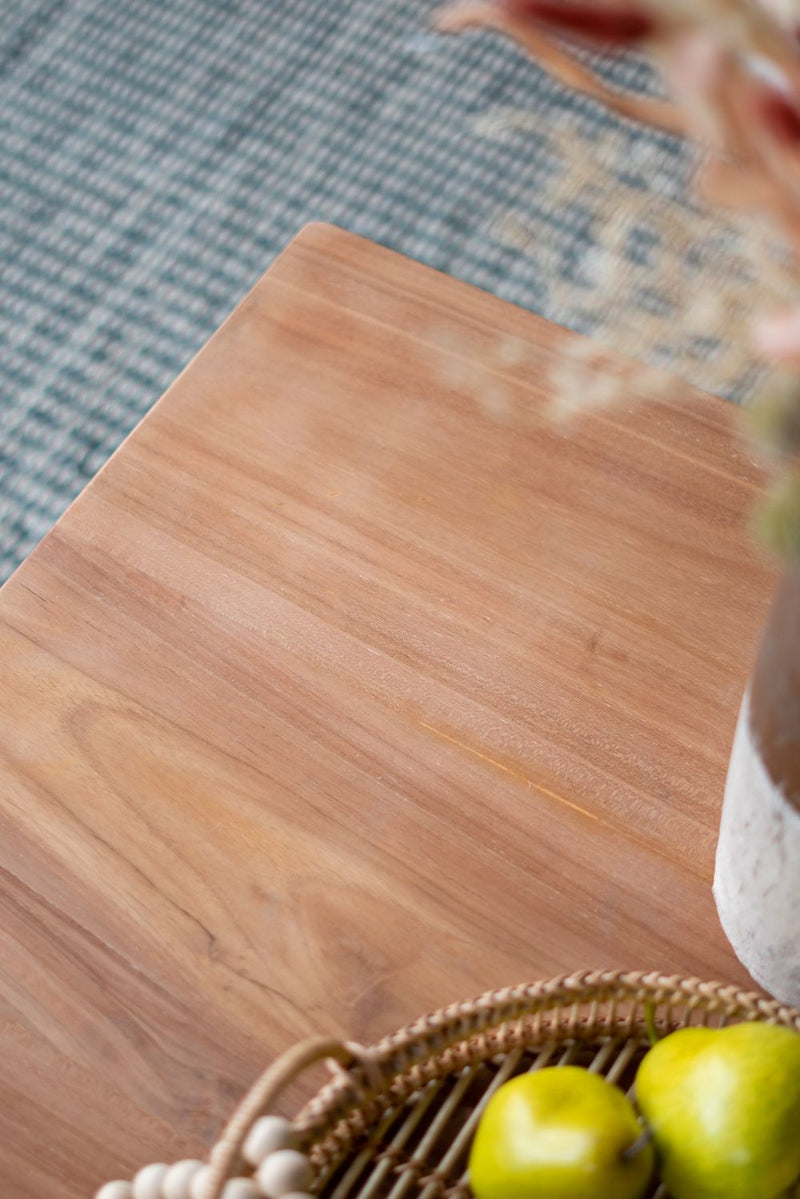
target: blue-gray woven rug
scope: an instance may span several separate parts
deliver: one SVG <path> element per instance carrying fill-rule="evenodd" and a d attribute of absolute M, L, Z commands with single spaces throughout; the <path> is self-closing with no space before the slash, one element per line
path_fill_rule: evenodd
<path fill-rule="evenodd" d="M 592 218 L 579 204 L 548 210 L 543 200 L 554 166 L 541 129 L 564 118 L 591 140 L 606 118 L 590 101 L 567 95 L 513 47 L 490 34 L 438 37 L 429 33 L 430 0 L 130 0 L 5 0 L 0 42 L 0 580 L 24 557 L 296 232 L 312 218 L 336 223 L 528 307 L 591 329 L 592 318 L 552 300 L 552 279 L 579 276 Z M 497 236 L 498 218 L 512 212 L 548 230 L 548 272 L 512 238 Z M 668 139 L 630 129 L 629 142 L 677 164 L 681 152 Z M 519 110 L 532 114 L 523 132 L 487 133 L 486 115 Z M 622 84 L 646 83 L 641 64 L 624 61 L 611 69 Z"/>

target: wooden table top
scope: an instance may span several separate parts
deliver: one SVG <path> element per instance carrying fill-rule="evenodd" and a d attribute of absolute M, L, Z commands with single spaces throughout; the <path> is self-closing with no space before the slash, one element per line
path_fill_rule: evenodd
<path fill-rule="evenodd" d="M 718 813 L 736 712 L 774 579 L 747 540 L 745 521 L 760 480 L 735 434 L 731 407 L 694 391 L 641 406 L 621 382 L 622 402 L 559 427 L 547 421 L 551 373 L 577 339 L 543 320 L 333 228 L 312 225 L 294 242 L 0 593 L 0 755 L 2 766 L 0 1181 L 15 1199 L 85 1199 L 101 1180 L 130 1175 L 144 1162 L 204 1152 L 257 1070 L 302 1036 L 318 1031 L 369 1042 L 430 1008 L 498 986 L 586 967 L 659 969 L 747 983 L 717 924 L 710 888 Z M 602 372 L 623 379 L 625 362 L 609 356 Z"/>

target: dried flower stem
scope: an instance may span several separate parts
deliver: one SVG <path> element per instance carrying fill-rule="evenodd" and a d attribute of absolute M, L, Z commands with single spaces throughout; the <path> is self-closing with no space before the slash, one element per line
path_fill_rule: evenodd
<path fill-rule="evenodd" d="M 592 5 L 583 0 L 467 0 L 444 9 L 437 19 L 439 29 L 455 31 L 476 26 L 490 27 L 513 38 L 565 85 L 597 100 L 615 114 L 703 142 L 709 150 L 698 184 L 705 199 L 719 206 L 760 213 L 779 230 L 795 258 L 797 305 L 800 310 L 800 41 L 795 30 L 786 28 L 770 10 L 752 0 L 596 0 Z M 750 424 L 763 444 L 783 466 L 759 519 L 764 536 L 784 552 L 800 556 L 800 385 L 798 381 L 779 401 L 765 395 Z M 614 92 L 562 45 L 574 39 L 605 48 L 643 45 L 660 65 L 680 105 Z M 791 335 L 772 339 L 773 357 L 796 370 L 800 365 L 800 314 L 795 314 L 795 324 L 786 323 Z"/>
<path fill-rule="evenodd" d="M 466 0 L 441 11 L 436 18 L 437 27 L 443 32 L 457 32 L 476 27 L 492 28 L 511 36 L 534 58 L 557 79 L 570 89 L 589 96 L 617 115 L 679 135 L 688 135 L 687 123 L 680 109 L 671 103 L 616 92 L 606 86 L 594 72 L 552 42 L 537 25 L 488 0 Z"/>

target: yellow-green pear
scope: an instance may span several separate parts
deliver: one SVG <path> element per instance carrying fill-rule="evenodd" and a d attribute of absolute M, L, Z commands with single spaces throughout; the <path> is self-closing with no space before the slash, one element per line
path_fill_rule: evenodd
<path fill-rule="evenodd" d="M 642 1199 L 653 1173 L 653 1147 L 640 1141 L 641 1128 L 632 1105 L 624 1093 L 601 1077 L 577 1066 L 549 1067 L 505 1082 L 489 1100 L 476 1132 L 469 1161 L 470 1184 L 477 1199 Z"/>
<path fill-rule="evenodd" d="M 660 1174 L 673 1199 L 779 1199 L 800 1179 L 800 1035 L 786 1027 L 760 1023 L 742 1023 L 722 1029 L 688 1028 L 671 1033 L 650 1050 L 639 1067 L 635 1087 L 638 1106 L 653 1134 Z"/>

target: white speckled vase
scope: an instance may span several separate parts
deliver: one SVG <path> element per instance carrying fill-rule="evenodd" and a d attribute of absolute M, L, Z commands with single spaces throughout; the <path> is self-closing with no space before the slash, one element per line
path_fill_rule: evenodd
<path fill-rule="evenodd" d="M 721 923 L 737 956 L 756 981 L 779 1000 L 800 1007 L 800 569 L 787 572 L 777 592 L 765 630 L 755 671 L 741 708 L 727 780 L 716 860 L 714 894 Z"/>

